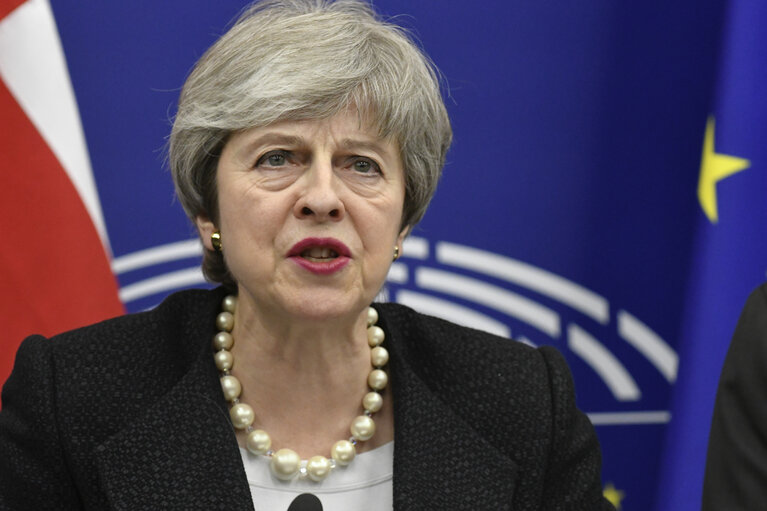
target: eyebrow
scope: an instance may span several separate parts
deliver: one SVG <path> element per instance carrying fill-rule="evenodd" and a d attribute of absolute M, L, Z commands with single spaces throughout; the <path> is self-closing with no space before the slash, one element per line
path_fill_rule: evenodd
<path fill-rule="evenodd" d="M 371 141 L 347 138 L 342 140 L 341 141 L 340 146 L 345 149 L 366 149 L 375 151 L 382 156 L 389 157 L 396 156 L 391 154 L 383 144 L 377 141 Z"/>
<path fill-rule="evenodd" d="M 270 132 L 264 134 L 246 142 L 238 153 L 241 154 L 247 154 L 251 152 L 256 148 L 266 145 L 272 145 L 292 147 L 304 147 L 308 144 L 303 137 L 281 133 Z M 344 149 L 349 150 L 371 150 L 383 157 L 388 158 L 393 158 L 398 155 L 391 153 L 381 141 L 373 140 L 366 140 L 351 138 L 346 138 L 341 140 L 339 146 Z"/>
<path fill-rule="evenodd" d="M 249 149 L 262 145 L 273 145 L 300 146 L 306 144 L 303 138 L 296 136 L 277 133 L 267 133 L 247 142 L 245 146 Z"/>

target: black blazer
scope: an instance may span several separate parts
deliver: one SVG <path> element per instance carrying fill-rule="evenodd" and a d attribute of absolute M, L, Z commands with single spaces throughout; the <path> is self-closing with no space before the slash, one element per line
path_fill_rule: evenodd
<path fill-rule="evenodd" d="M 725 360 L 718 387 L 708 447 L 702 504 L 703 511 L 733 511 L 763 509 L 767 506 L 767 283 L 752 292 L 746 303 L 739 320 Z"/>
<path fill-rule="evenodd" d="M 200 509 L 253 510 L 251 496 L 212 355 L 211 341 L 223 290 L 188 291 L 172 295 L 153 311 L 121 317 L 47 339 L 37 336 L 26 339 L 18 351 L 15 368 L 3 390 L 0 417 L 0 509 L 119 509 Z M 572 380 L 563 358 L 552 348 L 538 349 L 422 315 L 396 304 L 377 304 L 391 357 L 389 369 L 395 409 L 394 504 L 395 510 L 590 510 L 613 509 L 601 496 L 599 446 L 589 419 L 575 408 Z"/>

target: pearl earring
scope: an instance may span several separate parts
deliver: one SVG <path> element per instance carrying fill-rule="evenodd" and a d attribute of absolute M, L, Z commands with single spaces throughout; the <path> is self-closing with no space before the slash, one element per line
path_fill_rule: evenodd
<path fill-rule="evenodd" d="M 217 230 L 212 233 L 210 237 L 212 246 L 216 252 L 222 252 L 222 246 L 221 235 L 220 231 Z"/>

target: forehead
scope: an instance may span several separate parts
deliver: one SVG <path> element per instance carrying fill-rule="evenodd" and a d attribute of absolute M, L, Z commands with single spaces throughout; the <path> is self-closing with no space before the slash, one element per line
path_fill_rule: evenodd
<path fill-rule="evenodd" d="M 274 143 L 298 146 L 331 145 L 338 148 L 368 148 L 377 150 L 390 157 L 399 159 L 399 145 L 394 138 L 382 136 L 378 127 L 369 115 L 362 115 L 355 109 L 349 108 L 327 118 L 316 119 L 280 120 L 265 126 L 253 127 L 233 133 L 227 142 L 226 146 L 238 146 L 269 145 Z"/>

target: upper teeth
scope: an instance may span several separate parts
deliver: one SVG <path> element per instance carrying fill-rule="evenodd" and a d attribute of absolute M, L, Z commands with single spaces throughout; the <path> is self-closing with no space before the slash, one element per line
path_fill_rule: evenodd
<path fill-rule="evenodd" d="M 302 256 L 320 259 L 331 258 L 338 256 L 337 252 L 329 248 L 325 247 L 313 247 L 302 252 Z"/>

